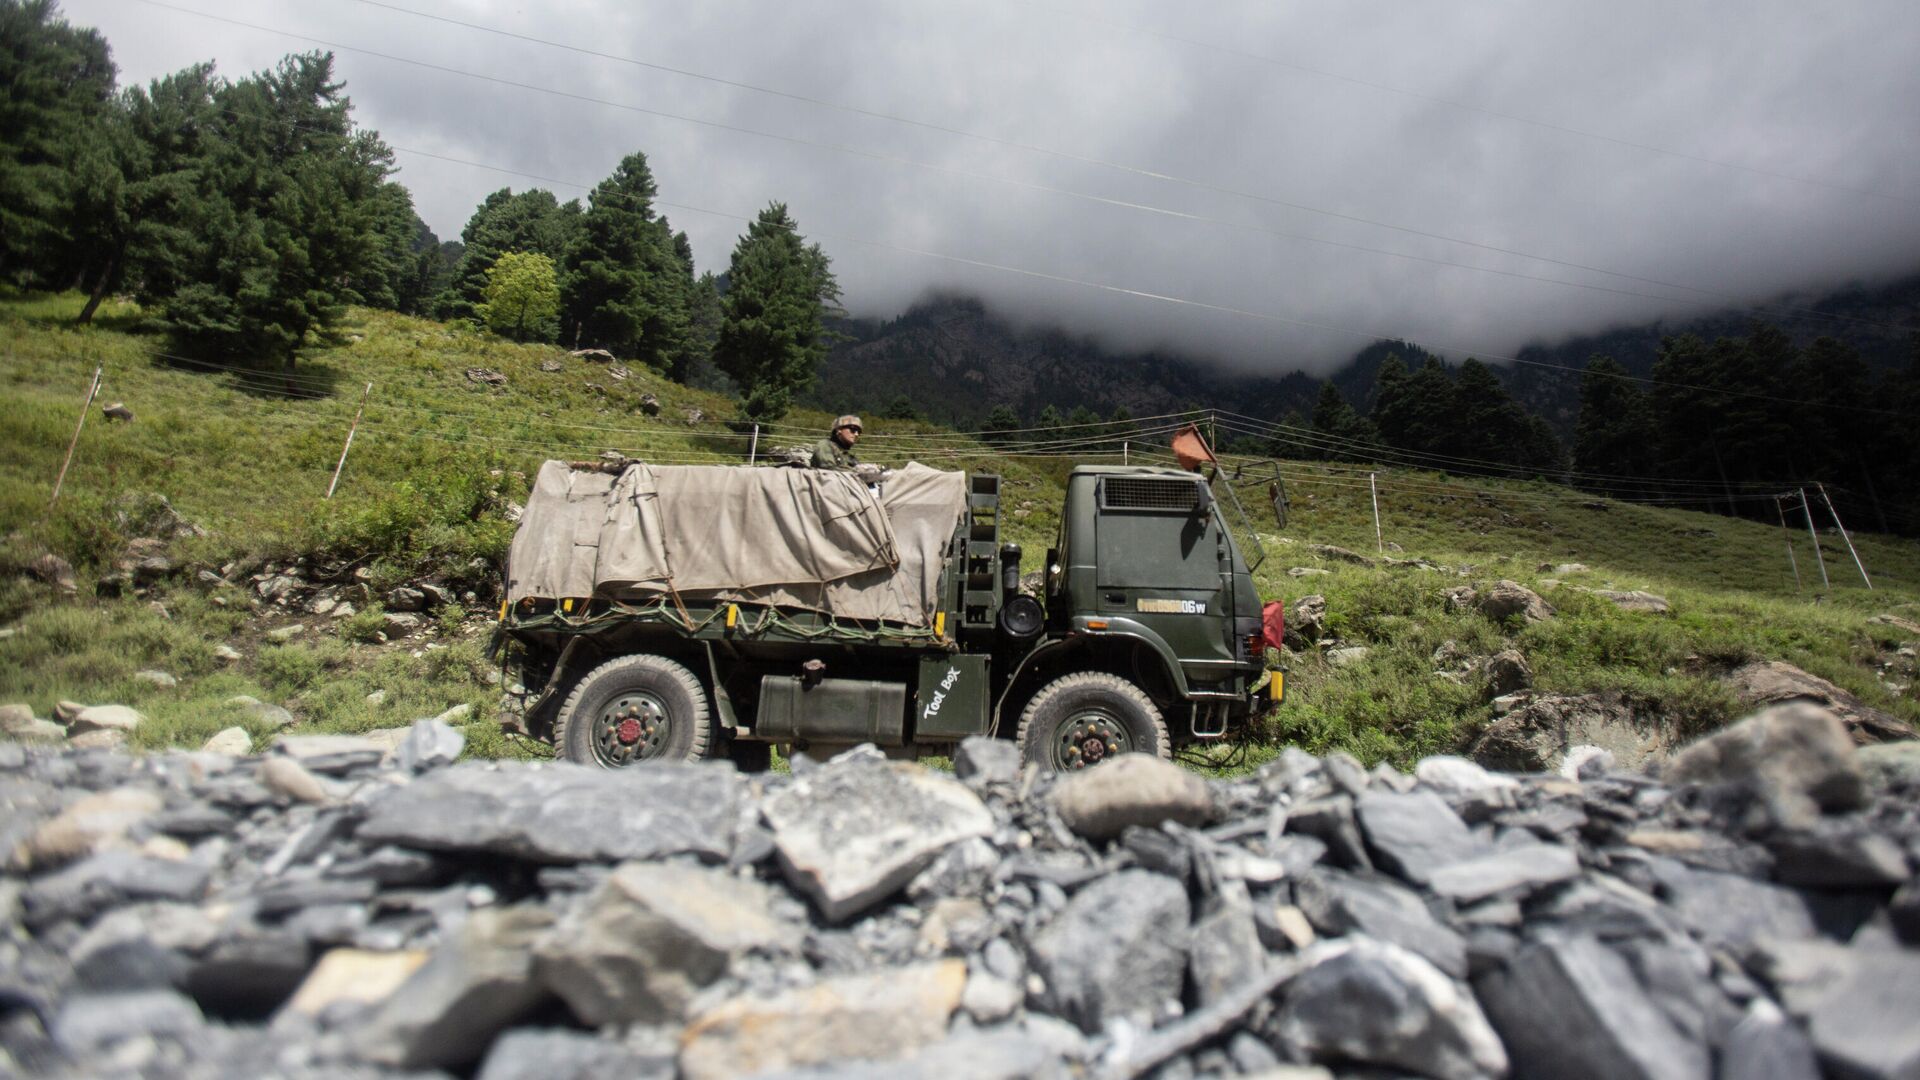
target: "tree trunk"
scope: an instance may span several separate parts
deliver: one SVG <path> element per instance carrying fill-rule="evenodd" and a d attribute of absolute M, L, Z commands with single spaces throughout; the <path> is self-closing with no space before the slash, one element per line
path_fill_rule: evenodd
<path fill-rule="evenodd" d="M 88 300 L 76 319 L 76 323 L 82 325 L 89 324 L 108 289 L 118 263 L 118 255 L 109 255 L 105 264 L 97 278 Z"/>

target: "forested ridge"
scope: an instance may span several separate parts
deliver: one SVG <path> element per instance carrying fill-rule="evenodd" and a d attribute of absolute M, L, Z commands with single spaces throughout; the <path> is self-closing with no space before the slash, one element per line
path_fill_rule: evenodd
<path fill-rule="evenodd" d="M 1920 335 L 1908 335 L 1904 360 L 1891 356 L 1897 325 L 1826 310 L 1837 333 L 1807 339 L 1760 320 L 1705 322 L 1712 335 L 1625 333 L 1591 340 L 1620 345 L 1620 358 L 1596 351 L 1574 374 L 1563 350 L 1530 350 L 1505 370 L 1469 356 L 1455 364 L 1406 341 L 1374 343 L 1327 380 L 1227 375 L 1172 354 L 1115 357 L 1067 334 L 998 332 L 979 306 L 954 318 L 917 309 L 883 325 L 836 320 L 840 295 L 828 256 L 775 201 L 741 233 L 724 274 L 699 273 L 689 238 L 656 209 L 657 187 L 644 152 L 630 151 L 583 202 L 537 188 L 488 194 L 455 241 L 441 241 L 419 216 L 379 133 L 355 126 L 352 103 L 324 51 L 290 55 L 269 70 L 231 78 L 202 63 L 140 86 L 119 86 L 107 40 L 64 20 L 52 0 L 0 0 L 0 79 L 10 90 L 0 108 L 0 282 L 17 290 L 82 290 L 86 323 L 109 295 L 131 296 L 170 360 L 291 369 L 303 351 L 332 341 L 349 304 L 461 322 L 514 340 L 602 350 L 685 383 L 727 390 L 744 419 L 779 419 L 796 401 L 902 419 L 924 417 L 997 434 L 1036 428 L 1087 440 L 1134 415 L 1222 409 L 1256 417 L 1262 430 L 1223 433 L 1231 451 L 1548 479 L 1619 497 L 1674 501 L 1768 520 L 1813 486 L 1857 527 L 1920 532 Z"/>

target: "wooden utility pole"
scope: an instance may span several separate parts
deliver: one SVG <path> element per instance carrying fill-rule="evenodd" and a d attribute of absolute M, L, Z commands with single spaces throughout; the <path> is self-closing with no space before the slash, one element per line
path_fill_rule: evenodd
<path fill-rule="evenodd" d="M 1823 590 L 1830 590 L 1831 586 L 1824 564 L 1824 560 L 1819 545 L 1818 537 L 1812 519 L 1810 505 L 1805 495 L 1804 488 L 1798 489 L 1813 545 L 1817 563 L 1820 569 L 1823 585 Z"/>
<path fill-rule="evenodd" d="M 362 400 L 357 411 L 344 444 L 343 449 L 325 497 L 330 500 L 335 491 L 349 451 L 373 384 L 369 381 L 364 388 Z"/>
<path fill-rule="evenodd" d="M 72 438 L 55 483 L 50 501 L 49 508 L 56 504 L 77 446 L 78 441 L 86 419 L 101 383 L 104 365 L 97 365 Z"/>
<path fill-rule="evenodd" d="M 1861 576 L 1869 591 L 1873 591 L 1873 587 L 1858 553 L 1836 511 L 1831 500 L 1822 483 L 1816 481 L 1816 487 L 1822 495 L 1830 514 L 1842 536 Z"/>
<path fill-rule="evenodd" d="M 1800 591 L 1803 587 L 1797 567 L 1797 559 L 1793 551 L 1791 536 L 1784 515 L 1783 496 L 1776 495 L 1776 508 L 1779 516 L 1787 551 L 1796 585 L 1796 591 Z"/>
<path fill-rule="evenodd" d="M 1384 556 L 1384 544 L 1378 503 L 1377 488 L 1375 480 L 1376 474 L 1369 472 L 1369 484 L 1372 502 L 1373 513 L 1376 529 L 1377 552 Z"/>

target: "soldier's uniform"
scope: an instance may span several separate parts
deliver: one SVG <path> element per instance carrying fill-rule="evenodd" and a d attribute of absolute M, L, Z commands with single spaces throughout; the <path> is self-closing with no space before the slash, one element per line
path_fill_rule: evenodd
<path fill-rule="evenodd" d="M 862 427 L 858 416 L 846 415 L 838 418 L 835 423 L 833 433 L 817 442 L 812 451 L 810 466 L 817 469 L 854 470 L 860 465 L 851 447 L 843 444 L 834 436 L 843 429 L 851 429 L 857 436 Z"/>

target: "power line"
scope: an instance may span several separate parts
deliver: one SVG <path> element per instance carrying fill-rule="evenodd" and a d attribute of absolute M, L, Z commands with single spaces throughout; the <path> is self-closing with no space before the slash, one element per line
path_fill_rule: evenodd
<path fill-rule="evenodd" d="M 150 6 L 397 63 L 518 89 L 716 129 L 951 175 L 963 179 L 1013 186 L 1147 213 L 1249 229 L 1344 248 L 1573 287 L 1670 301 L 1677 299 L 1510 271 L 1505 271 L 1270 230 L 1260 226 L 1207 217 L 1033 182 L 969 171 L 839 144 L 822 142 L 659 110 L 443 65 L 182 7 L 159 0 L 138 0 Z M 1487 251 L 1718 299 L 1745 308 L 1744 301 L 1737 295 L 1541 255 L 1299 203 L 1188 178 L 1107 162 L 1098 163 L 1160 180 L 1336 219 Z M 1781 311 L 1889 328 L 1866 320 L 1805 308 L 1782 306 Z"/>

